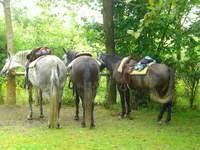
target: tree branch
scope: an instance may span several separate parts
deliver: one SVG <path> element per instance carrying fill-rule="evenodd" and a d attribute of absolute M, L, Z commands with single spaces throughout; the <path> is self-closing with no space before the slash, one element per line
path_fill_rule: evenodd
<path fill-rule="evenodd" d="M 2 0 L 0 0 L 0 2 L 3 6 L 4 5 L 4 1 Z"/>

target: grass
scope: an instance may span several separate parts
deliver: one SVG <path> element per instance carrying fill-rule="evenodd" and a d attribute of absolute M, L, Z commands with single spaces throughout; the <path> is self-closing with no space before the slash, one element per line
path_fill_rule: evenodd
<path fill-rule="evenodd" d="M 146 109 L 134 110 L 132 114 L 133 119 L 131 120 L 127 119 L 119 120 L 118 117 L 121 108 L 117 105 L 110 106 L 111 110 L 107 110 L 100 106 L 95 106 L 95 116 L 96 128 L 92 130 L 80 127 L 80 121 L 73 121 L 74 109 L 75 108 L 69 107 L 62 108 L 61 113 L 61 124 L 63 128 L 59 129 L 47 129 L 47 114 L 48 106 L 45 106 L 45 119 L 38 119 L 39 113 L 37 107 L 34 107 L 34 120 L 31 121 L 25 120 L 28 113 L 28 109 L 27 102 L 28 96 L 26 91 L 22 89 L 23 83 L 19 80 L 17 91 L 17 106 L 12 107 L 4 105 L 0 105 L 0 150 L 74 150 L 72 149 L 86 150 L 131 150 L 200 150 L 200 109 L 192 110 L 188 108 L 188 102 L 185 96 L 184 87 L 183 83 L 181 82 L 177 84 L 177 99 L 176 108 L 173 108 L 172 119 L 171 124 L 157 124 L 155 121 L 159 110 L 152 110 Z M 95 100 L 98 103 L 103 103 L 105 98 L 105 78 L 101 78 L 100 85 L 97 92 L 97 96 Z M 74 104 L 72 92 L 68 90 L 66 85 L 63 96 L 64 98 L 64 104 L 69 105 L 67 106 Z M 5 100 L 6 92 L 5 83 L 2 88 L 3 96 Z M 200 101 L 198 101 L 200 97 L 198 93 L 195 105 L 199 106 Z"/>
<path fill-rule="evenodd" d="M 2 117 L 1 122 L 6 119 L 10 121 L 9 125 L 4 125 L 0 126 L 0 149 L 3 150 L 63 150 L 67 149 L 71 150 L 75 149 L 84 150 L 108 150 L 112 149 L 117 150 L 190 150 L 200 150 L 200 110 L 187 110 L 181 111 L 174 110 L 172 115 L 174 120 L 169 124 L 156 124 L 155 119 L 158 112 L 146 109 L 133 112 L 133 120 L 126 119 L 120 120 L 118 118 L 118 109 L 110 111 L 99 106 L 95 107 L 95 114 L 96 128 L 92 130 L 80 127 L 80 121 L 72 121 L 73 112 L 73 108 L 69 107 L 61 109 L 61 125 L 64 127 L 60 129 L 48 129 L 46 119 L 40 120 L 36 119 L 32 121 L 24 121 L 28 108 L 20 107 L 9 108 L 5 106 L 0 106 L 1 113 L 8 111 L 11 115 L 6 118 L 6 114 Z M 14 122 L 18 120 L 22 122 Z"/>

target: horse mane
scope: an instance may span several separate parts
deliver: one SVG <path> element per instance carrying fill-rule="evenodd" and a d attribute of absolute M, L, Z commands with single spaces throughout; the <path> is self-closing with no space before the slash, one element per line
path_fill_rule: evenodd
<path fill-rule="evenodd" d="M 120 62 L 119 61 L 123 58 L 114 54 L 106 54 L 106 58 L 107 56 L 108 60 L 110 60 L 114 63 Z"/>
<path fill-rule="evenodd" d="M 26 50 L 24 51 L 20 51 L 18 52 L 14 55 L 15 61 L 21 64 L 25 64 L 27 61 L 27 55 L 31 53 L 32 50 Z"/>
<path fill-rule="evenodd" d="M 68 50 L 67 53 L 70 58 L 75 58 L 77 53 L 78 53 L 78 52 L 70 50 Z"/>

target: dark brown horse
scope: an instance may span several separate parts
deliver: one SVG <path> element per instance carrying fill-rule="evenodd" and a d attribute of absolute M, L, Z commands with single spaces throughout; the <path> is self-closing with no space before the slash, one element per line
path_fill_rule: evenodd
<path fill-rule="evenodd" d="M 129 88 L 131 89 L 140 90 L 147 89 L 150 91 L 150 95 L 151 99 L 155 101 L 163 104 L 163 107 L 160 112 L 158 116 L 157 121 L 161 121 L 164 112 L 167 111 L 167 117 L 165 121 L 165 122 L 169 122 L 171 119 L 171 108 L 174 97 L 174 88 L 175 84 L 174 77 L 174 71 L 170 68 L 168 67 L 164 64 L 160 64 L 156 63 L 150 66 L 146 75 L 133 75 L 129 76 L 130 80 L 129 84 L 124 84 L 122 73 L 118 72 L 118 68 L 122 59 L 121 57 L 114 55 L 101 54 L 100 59 L 104 64 L 105 66 L 109 71 L 113 79 L 116 81 L 121 100 L 122 108 L 122 109 L 121 117 L 124 117 L 130 113 L 131 111 L 130 103 Z M 135 60 L 131 60 L 131 64 L 133 65 L 137 63 Z M 126 107 L 125 102 L 126 100 L 127 105 L 127 109 Z"/>
<path fill-rule="evenodd" d="M 82 101 L 83 113 L 83 119 L 81 124 L 83 128 L 84 127 L 86 126 L 85 118 L 86 119 L 91 122 L 90 123 L 90 128 L 91 128 L 95 127 L 94 122 L 93 112 L 94 108 L 94 100 L 96 95 L 96 91 L 98 86 L 99 76 L 99 66 L 96 60 L 91 57 L 87 55 L 79 55 L 78 57 L 78 52 L 71 51 L 69 50 L 65 50 L 64 61 L 68 68 L 70 75 L 76 94 L 76 112 L 75 119 L 79 121 L 79 97 L 80 97 Z"/>

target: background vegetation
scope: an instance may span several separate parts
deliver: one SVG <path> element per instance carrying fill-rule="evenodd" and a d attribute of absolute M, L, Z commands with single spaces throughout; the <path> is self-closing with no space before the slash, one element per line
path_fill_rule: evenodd
<path fill-rule="evenodd" d="M 199 1 L 195 0 L 135 0 L 113 0 L 114 22 L 114 35 L 116 54 L 123 56 L 131 55 L 139 60 L 145 56 L 149 55 L 155 59 L 160 63 L 165 63 L 176 70 L 177 83 L 177 102 L 194 108 L 199 105 L 199 94 L 200 58 L 200 22 Z M 47 46 L 53 49 L 55 55 L 62 57 L 63 53 L 62 48 L 70 49 L 78 51 L 89 51 L 96 55 L 96 52 L 105 52 L 104 43 L 105 39 L 103 29 L 102 21 L 95 19 L 96 15 L 92 17 L 80 16 L 80 9 L 83 7 L 88 8 L 82 13 L 86 13 L 90 10 L 94 11 L 99 15 L 102 8 L 102 2 L 98 0 L 93 1 L 85 0 L 73 0 L 67 1 L 63 0 L 58 2 L 54 1 L 42 1 L 36 0 L 32 9 L 36 9 L 37 11 L 30 10 L 31 7 L 24 7 L 22 1 L 18 0 L 11 3 L 12 18 L 14 31 L 14 52 L 29 49 L 33 49 L 39 46 Z M 5 27 L 3 15 L 1 15 L 0 20 L 0 67 L 3 65 L 6 57 L 5 44 L 6 46 L 5 35 Z M 148 98 L 143 98 L 136 93 L 132 93 L 132 100 L 136 96 L 148 103 Z M 23 87 L 23 79 L 17 79 L 19 89 Z M 105 85 L 100 85 L 99 91 L 100 95 L 104 93 Z M 1 79 L 1 86 L 5 87 L 5 80 Z M 104 102 L 97 97 L 97 102 Z M 105 83 L 103 77 L 101 84 Z M 192 17 L 196 19 L 191 20 Z"/>
<path fill-rule="evenodd" d="M 118 120 L 117 116 L 121 110 L 118 96 L 116 105 L 107 105 L 105 98 L 106 94 L 106 79 L 102 76 L 95 101 L 99 106 L 95 107 L 95 114 L 97 125 L 95 132 L 77 127 L 80 124 L 72 121 L 73 111 L 70 106 L 74 106 L 72 91 L 65 87 L 63 99 L 64 99 L 62 113 L 66 116 L 61 116 L 62 123 L 66 128 L 58 130 L 47 130 L 45 121 L 37 119 L 32 122 L 26 122 L 26 115 L 28 110 L 22 106 L 27 105 L 28 94 L 24 88 L 24 77 L 17 77 L 17 107 L 8 107 L 4 105 L 0 105 L 0 126 L 3 125 L 0 129 L 0 149 L 31 149 L 35 150 L 40 149 L 66 149 L 66 144 L 69 149 L 155 149 L 195 149 L 199 149 L 200 93 L 200 3 L 199 0 L 113 0 L 115 53 L 121 56 L 125 56 L 130 55 L 139 60 L 145 56 L 150 56 L 155 59 L 160 63 L 164 63 L 176 70 L 176 102 L 172 112 L 173 119 L 171 125 L 159 125 L 155 123 L 155 118 L 160 105 L 149 100 L 148 93 L 146 97 L 142 92 L 131 91 L 131 97 L 133 112 L 133 120 Z M 105 37 L 103 29 L 102 14 L 103 5 L 101 0 L 42 0 L 28 1 L 32 7 L 23 4 L 26 2 L 22 0 L 16 0 L 11 2 L 12 19 L 14 34 L 14 52 L 29 49 L 33 49 L 40 46 L 46 46 L 53 49 L 54 54 L 62 58 L 63 53 L 62 48 L 78 51 L 90 51 L 96 58 L 96 52 L 106 52 L 105 47 Z M 5 25 L 2 6 L 0 9 L 0 68 L 1 70 L 7 56 L 6 51 Z M 6 104 L 7 82 L 6 78 L 0 78 L 0 104 Z M 103 107 L 110 108 L 109 110 L 104 109 Z M 90 16 L 93 11 L 94 15 Z"/>

